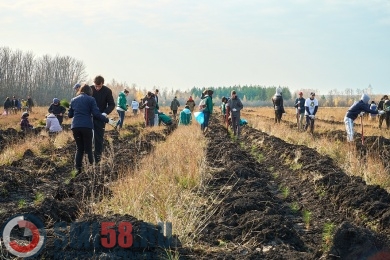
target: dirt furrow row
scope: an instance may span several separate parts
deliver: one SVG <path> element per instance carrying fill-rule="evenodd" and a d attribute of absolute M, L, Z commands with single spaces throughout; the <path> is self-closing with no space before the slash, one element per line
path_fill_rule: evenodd
<path fill-rule="evenodd" d="M 204 259 L 320 259 L 364 259 L 386 253 L 389 246 L 388 237 L 388 218 L 390 197 L 387 192 L 377 186 L 366 185 L 360 178 L 347 176 L 329 157 L 320 155 L 314 150 L 304 146 L 294 145 L 250 127 L 244 127 L 241 139 L 234 141 L 220 124 L 213 124 L 207 137 L 209 141 L 207 157 L 212 173 L 206 189 L 206 196 L 216 198 L 210 201 L 211 207 L 205 211 L 205 222 L 198 243 L 205 245 L 197 253 Z"/>

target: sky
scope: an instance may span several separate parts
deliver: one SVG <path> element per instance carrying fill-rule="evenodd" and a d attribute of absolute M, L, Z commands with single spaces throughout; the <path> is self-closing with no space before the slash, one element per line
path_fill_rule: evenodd
<path fill-rule="evenodd" d="M 112 79 L 130 85 L 135 84 L 142 89 L 161 88 L 187 90 L 193 87 L 211 87 L 241 85 L 286 86 L 291 90 L 316 89 L 326 95 L 329 90 L 364 89 L 371 85 L 374 94 L 390 93 L 390 0 L 191 0 L 112 0 L 108 1 L 76 0 L 1 0 L 0 5 L 0 46 L 33 53 L 38 57 L 48 54 L 52 56 L 69 56 L 84 62 L 89 79 L 101 74 L 109 83 Z"/>

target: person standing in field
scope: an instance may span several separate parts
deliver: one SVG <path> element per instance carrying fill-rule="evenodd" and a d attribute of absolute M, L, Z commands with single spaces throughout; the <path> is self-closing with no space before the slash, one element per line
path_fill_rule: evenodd
<path fill-rule="evenodd" d="M 230 115 L 232 123 L 233 132 L 234 136 L 236 136 L 237 140 L 240 136 L 240 119 L 241 121 L 240 114 L 241 109 L 242 111 L 243 105 L 241 101 L 238 97 L 236 93 L 237 92 L 233 90 L 231 93 L 231 97 L 228 102 L 228 106 L 230 110 Z"/>
<path fill-rule="evenodd" d="M 190 96 L 185 105 L 188 106 L 191 112 L 191 114 L 194 110 L 195 105 L 195 101 L 193 100 L 192 96 Z"/>
<path fill-rule="evenodd" d="M 305 104 L 305 110 L 306 124 L 304 130 L 306 131 L 311 124 L 314 124 L 315 115 L 316 115 L 318 108 L 318 101 L 315 97 L 315 93 L 314 92 L 310 92 L 310 97 L 306 99 Z M 314 126 L 315 125 L 311 126 L 314 127 Z"/>
<path fill-rule="evenodd" d="M 134 99 L 131 104 L 132 109 L 134 116 L 136 116 L 138 112 L 139 107 L 139 103 L 135 100 L 137 99 Z"/>
<path fill-rule="evenodd" d="M 386 99 L 385 97 L 383 105 L 383 111 L 386 113 L 384 114 L 385 118 L 384 119 L 386 123 L 386 128 L 389 129 L 390 125 L 390 101 L 386 95 Z"/>
<path fill-rule="evenodd" d="M 29 112 L 32 113 L 32 109 L 34 105 L 34 103 L 31 97 L 29 95 L 27 98 L 27 103 Z"/>
<path fill-rule="evenodd" d="M 377 106 L 375 102 L 376 101 L 372 101 L 370 105 L 370 109 L 373 110 L 377 110 Z M 371 114 L 370 112 L 369 116 L 370 114 L 370 119 L 373 120 L 375 120 L 377 116 L 377 114 Z"/>
<path fill-rule="evenodd" d="M 129 93 L 130 92 L 126 89 L 123 90 L 123 91 L 119 93 L 117 100 L 117 109 L 116 107 L 119 117 L 119 119 L 115 127 L 114 128 L 115 130 L 120 130 L 123 126 L 123 124 L 125 116 L 125 112 L 127 111 L 128 107 L 127 102 L 127 98 L 126 98 Z M 119 126 L 119 129 L 118 128 Z"/>
<path fill-rule="evenodd" d="M 97 106 L 102 115 L 106 117 L 115 109 L 115 102 L 112 93 L 111 89 L 104 85 L 104 78 L 99 75 L 94 78 L 94 85 L 91 86 L 93 92 L 92 96 L 96 101 Z M 103 147 L 105 128 L 106 122 L 100 119 L 100 117 L 96 118 L 95 119 L 95 115 L 93 119 L 94 139 L 94 145 L 95 149 L 94 154 L 95 162 L 98 163 L 101 161 L 101 156 L 103 151 Z"/>
<path fill-rule="evenodd" d="M 385 111 L 381 110 L 379 111 L 375 110 L 371 110 L 368 103 L 370 98 L 367 94 L 363 94 L 360 100 L 360 101 L 354 103 L 348 110 L 344 118 L 345 128 L 346 126 L 347 140 L 348 142 L 352 142 L 354 137 L 354 121 L 359 115 L 363 116 L 364 112 L 374 114 L 378 114 L 380 115 L 385 113 Z"/>
<path fill-rule="evenodd" d="M 282 94 L 282 90 L 280 87 L 276 89 L 276 92 L 272 99 L 273 104 L 275 113 L 275 123 L 280 123 L 282 116 L 283 113 L 285 112 L 284 109 Z"/>
<path fill-rule="evenodd" d="M 11 114 L 10 113 L 10 111 L 12 107 L 12 105 L 11 101 L 9 97 L 8 96 L 4 102 L 4 109 L 5 115 Z"/>
<path fill-rule="evenodd" d="M 85 85 L 78 90 L 76 97 L 72 98 L 69 110 L 69 118 L 72 118 L 71 129 L 76 143 L 75 166 L 78 175 L 82 172 L 82 163 L 84 154 L 87 154 L 89 163 L 92 165 L 99 162 L 99 161 L 94 160 L 94 155 L 92 149 L 93 131 L 95 123 L 98 120 L 104 123 L 109 123 L 114 126 L 117 123 L 111 119 L 108 119 L 100 110 L 97 105 L 96 99 L 91 96 L 93 93 L 91 86 Z M 97 85 L 100 86 L 99 90 L 101 90 L 103 85 L 97 79 Z M 93 120 L 91 119 L 91 115 L 93 115 Z"/>
<path fill-rule="evenodd" d="M 304 124 L 305 106 L 305 101 L 306 101 L 303 97 L 303 93 L 301 90 L 299 93 L 299 96 L 295 101 L 296 114 L 297 124 L 298 131 L 302 131 L 304 128 Z"/>
<path fill-rule="evenodd" d="M 213 91 L 211 90 L 205 90 L 202 95 L 202 97 L 199 106 L 199 110 L 203 112 L 204 117 L 204 121 L 201 125 L 201 130 L 204 134 L 207 133 L 209 124 L 209 120 L 211 115 L 213 111 L 212 97 Z"/>
<path fill-rule="evenodd" d="M 154 124 L 155 116 L 155 109 L 157 104 L 153 93 L 149 91 L 145 97 L 142 101 L 140 108 L 145 108 L 145 126 L 148 127 L 152 127 L 156 124 Z"/>
<path fill-rule="evenodd" d="M 177 111 L 180 106 L 180 105 L 179 101 L 178 101 L 176 96 L 175 96 L 171 103 L 170 108 L 172 110 L 173 114 L 173 119 L 176 120 L 177 112 Z"/>
<path fill-rule="evenodd" d="M 380 111 L 384 110 L 383 105 L 386 99 L 388 99 L 388 96 L 386 95 L 384 95 L 379 102 L 377 108 L 378 111 Z M 379 129 L 381 129 L 384 118 L 385 120 L 385 115 L 383 114 L 379 114 L 379 126 L 378 124 Z"/>
<path fill-rule="evenodd" d="M 155 89 L 154 96 L 155 102 L 156 100 L 155 115 L 154 122 L 154 126 L 159 126 L 159 117 L 158 113 L 159 105 L 158 106 L 159 102 L 159 97 L 158 99 L 159 90 L 157 89 Z"/>

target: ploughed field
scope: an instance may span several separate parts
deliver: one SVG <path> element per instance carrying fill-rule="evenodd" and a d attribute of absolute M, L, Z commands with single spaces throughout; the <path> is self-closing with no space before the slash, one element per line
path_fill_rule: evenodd
<path fill-rule="evenodd" d="M 361 177 L 348 175 L 329 156 L 321 155 L 314 149 L 307 146 L 292 144 L 247 125 L 242 128 L 242 134 L 239 140 L 232 138 L 217 116 L 212 116 L 209 132 L 205 136 L 208 141 L 206 156 L 207 171 L 203 173 L 205 177 L 199 195 L 209 200 L 208 205 L 203 207 L 193 247 L 180 244 L 180 237 L 174 236 L 169 245 L 179 252 L 180 259 L 390 259 L 390 197 L 387 191 L 379 186 L 367 185 Z M 144 130 L 138 125 L 127 125 L 133 134 L 121 140 L 115 131 L 107 131 L 106 154 L 113 153 L 112 159 L 96 169 L 87 169 L 86 174 L 70 178 L 69 174 L 73 168 L 74 142 L 61 148 L 49 149 L 38 156 L 30 150 L 26 150 L 22 159 L 0 166 L 0 224 L 4 223 L 13 215 L 27 213 L 35 215 L 44 222 L 47 233 L 46 247 L 39 256 L 48 259 L 61 259 L 60 250 L 70 259 L 147 259 L 151 258 L 166 259 L 165 250 L 150 243 L 142 244 L 145 238 L 134 238 L 139 247 L 125 250 L 116 247 L 112 249 L 87 247 L 75 248 L 65 242 L 59 251 L 53 223 L 62 223 L 110 221 L 114 222 L 127 221 L 132 223 L 136 235 L 144 222 L 128 215 L 101 216 L 90 214 L 90 204 L 111 195 L 109 184 L 118 179 L 118 167 L 123 164 L 136 166 L 138 160 L 153 151 L 153 147 L 163 141 L 173 132 L 175 128 L 168 128 L 161 132 L 149 132 L 141 135 Z M 377 136 L 365 136 L 365 146 L 356 143 L 356 149 L 361 152 L 356 160 L 363 164 L 368 151 L 377 153 L 386 167 L 389 160 L 388 152 L 389 139 Z M 335 129 L 330 131 L 317 131 L 313 139 L 325 138 L 345 143 L 344 131 Z M 11 129 L 1 133 L 2 142 L 12 143 L 12 138 L 30 138 L 21 136 Z M 294 122 L 283 122 L 283 126 L 295 131 Z M 271 121 L 271 116 L 256 116 L 257 121 Z M 159 231 L 159 226 L 146 223 L 147 228 Z M 37 194 L 43 194 L 44 200 L 37 202 Z M 3 258 L 11 257 L 3 248 Z M 339 124 L 336 122 L 322 122 L 326 124 Z"/>

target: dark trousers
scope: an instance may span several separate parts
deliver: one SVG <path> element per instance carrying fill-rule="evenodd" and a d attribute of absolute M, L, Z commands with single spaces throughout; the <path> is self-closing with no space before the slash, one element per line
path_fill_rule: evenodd
<path fill-rule="evenodd" d="M 232 126 L 235 137 L 236 135 L 239 136 L 240 134 L 240 115 L 236 115 L 238 116 L 232 116 L 231 118 L 232 122 Z"/>
<path fill-rule="evenodd" d="M 281 110 L 275 110 L 275 123 L 280 123 L 282 117 L 283 111 Z"/>
<path fill-rule="evenodd" d="M 201 130 L 204 130 L 206 126 L 207 128 L 208 126 L 210 117 L 210 113 L 209 111 L 205 111 L 203 112 L 204 116 L 204 122 L 205 123 L 201 124 Z"/>
<path fill-rule="evenodd" d="M 101 157 L 103 150 L 104 135 L 105 129 L 105 125 L 106 123 L 102 121 L 93 119 L 94 125 L 94 139 L 93 137 L 94 143 L 94 158 L 96 163 L 99 163 L 101 159 Z"/>
<path fill-rule="evenodd" d="M 57 115 L 56 116 L 58 120 L 60 125 L 62 125 L 63 121 L 63 116 Z"/>
<path fill-rule="evenodd" d="M 93 164 L 94 160 L 93 156 L 92 147 L 93 130 L 90 128 L 74 128 L 72 129 L 74 140 L 75 138 L 76 144 L 75 165 L 76 169 L 81 172 L 82 166 L 82 162 L 84 154 L 84 153 L 87 154 L 88 158 L 90 164 Z"/>
<path fill-rule="evenodd" d="M 125 111 L 123 111 L 117 110 L 119 117 L 119 119 L 117 123 L 117 127 L 119 125 L 121 129 L 123 126 L 123 124 L 125 116 Z"/>
<path fill-rule="evenodd" d="M 176 119 L 177 114 L 177 110 L 172 110 L 174 119 Z"/>

